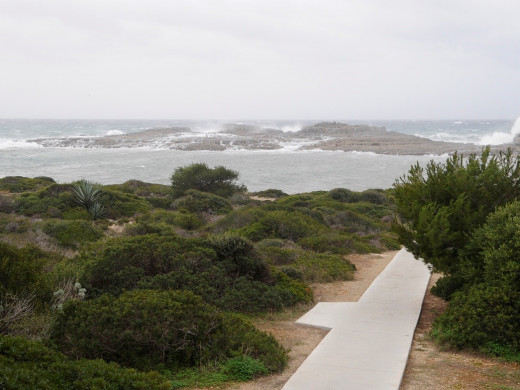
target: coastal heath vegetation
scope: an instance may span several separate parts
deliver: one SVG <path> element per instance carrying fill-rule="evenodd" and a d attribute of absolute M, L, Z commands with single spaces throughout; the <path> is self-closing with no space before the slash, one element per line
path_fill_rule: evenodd
<path fill-rule="evenodd" d="M 412 167 L 408 175 L 395 182 L 395 198 L 398 216 L 394 229 L 402 243 L 417 257 L 421 257 L 444 275 L 433 288 L 432 292 L 450 301 L 446 312 L 436 319 L 432 334 L 438 341 L 456 348 L 477 349 L 520 362 L 520 242 L 518 236 L 520 223 L 520 159 L 509 152 L 491 155 L 489 147 L 483 149 L 481 155 L 473 154 L 467 157 L 456 154 L 448 158 L 445 163 L 429 163 L 425 170 L 418 165 Z"/>
<path fill-rule="evenodd" d="M 274 189 L 248 195 L 244 186 L 237 183 L 238 173 L 222 167 L 210 168 L 203 163 L 175 169 L 170 186 L 133 180 L 113 185 L 86 185 L 84 181 L 57 184 L 52 178 L 7 177 L 0 180 L 0 385 L 12 389 L 102 388 L 111 389 L 162 389 L 213 386 L 226 381 L 242 381 L 282 370 L 287 362 L 287 351 L 270 335 L 255 328 L 248 319 L 301 304 L 309 304 L 314 299 L 310 283 L 351 279 L 356 269 L 346 258 L 349 253 L 381 251 L 399 245 L 389 227 L 394 208 L 392 191 L 372 190 L 359 193 L 344 189 L 289 195 Z M 104 213 L 91 213 L 92 204 L 102 204 Z M 79 202 L 78 185 L 85 185 L 84 202 Z"/>

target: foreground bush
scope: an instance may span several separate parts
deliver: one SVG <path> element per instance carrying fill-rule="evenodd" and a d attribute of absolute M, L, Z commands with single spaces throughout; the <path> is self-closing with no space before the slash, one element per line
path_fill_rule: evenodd
<path fill-rule="evenodd" d="M 0 388 L 12 390 L 51 390 L 74 389 L 133 390 L 165 390 L 172 389 L 171 384 L 163 377 L 156 372 L 145 373 L 126 368 L 122 368 L 115 363 L 107 363 L 101 360 L 69 360 L 62 354 L 46 347 L 42 343 L 35 341 L 29 341 L 22 338 L 13 338 L 0 336 Z"/>
<path fill-rule="evenodd" d="M 51 340 L 66 354 L 75 358 L 103 358 L 131 367 L 148 370 L 159 366 L 174 370 L 179 367 L 200 365 L 217 360 L 224 361 L 231 357 L 249 356 L 259 360 L 271 371 L 280 371 L 286 364 L 286 353 L 273 337 L 258 331 L 250 324 L 237 317 L 222 313 L 214 307 L 203 302 L 201 298 L 189 292 L 183 291 L 174 291 L 138 290 L 124 293 L 117 298 L 106 295 L 92 301 L 72 301 L 64 305 L 63 311 L 58 317 L 51 334 Z"/>
<path fill-rule="evenodd" d="M 478 348 L 490 344 L 504 346 L 520 354 L 520 238 L 518 233 L 520 225 L 520 201 L 515 201 L 501 208 L 489 216 L 484 226 L 476 231 L 468 244 L 474 249 L 479 248 L 479 254 L 463 261 L 463 271 L 465 290 L 455 294 L 445 314 L 439 317 L 435 325 L 435 334 L 438 339 L 456 347 Z"/>

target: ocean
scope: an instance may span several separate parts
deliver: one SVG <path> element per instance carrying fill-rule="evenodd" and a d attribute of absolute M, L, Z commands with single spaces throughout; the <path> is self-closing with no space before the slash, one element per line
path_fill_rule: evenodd
<path fill-rule="evenodd" d="M 342 187 L 357 191 L 373 188 L 388 188 L 415 163 L 426 164 L 429 160 L 444 161 L 447 156 L 431 156 L 385 155 L 370 153 L 312 150 L 300 151 L 298 142 L 289 142 L 274 150 L 247 150 L 239 147 L 235 149 L 222 151 L 189 151 L 168 149 L 158 140 L 143 146 L 120 148 L 64 147 L 59 143 L 43 146 L 29 140 L 40 139 L 61 139 L 73 137 L 101 137 L 109 135 L 128 134 L 149 129 L 171 127 L 187 127 L 192 130 L 191 137 L 212 137 L 227 124 L 238 124 L 293 132 L 321 121 L 191 121 L 165 120 L 37 120 L 3 119 L 0 123 L 0 177 L 17 175 L 30 177 L 49 176 L 60 182 L 68 182 L 81 179 L 91 180 L 103 184 L 120 183 L 132 179 L 168 184 L 172 173 L 176 168 L 196 162 L 204 162 L 211 166 L 222 165 L 240 172 L 240 180 L 251 192 L 275 187 L 291 194 Z M 365 121 L 341 120 L 342 123 L 384 126 L 388 130 L 435 140 L 486 145 L 511 142 L 516 134 L 520 134 L 520 120 L 454 121 Z"/>

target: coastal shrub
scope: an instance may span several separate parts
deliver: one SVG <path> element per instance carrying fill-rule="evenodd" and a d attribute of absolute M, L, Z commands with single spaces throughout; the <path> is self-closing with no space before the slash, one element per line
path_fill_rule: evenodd
<path fill-rule="evenodd" d="M 218 166 L 214 168 L 209 168 L 207 164 L 203 163 L 195 163 L 187 166 L 177 168 L 171 176 L 172 189 L 172 193 L 175 198 L 182 196 L 187 190 L 194 189 L 199 191 L 212 193 L 221 197 L 228 198 L 236 192 L 244 192 L 248 189 L 243 185 L 236 184 L 239 176 L 238 172 L 228 169 L 222 166 Z"/>
<path fill-rule="evenodd" d="M 217 254 L 220 261 L 225 261 L 230 264 L 226 267 L 229 272 L 241 276 L 248 276 L 256 280 L 266 280 L 269 276 L 269 269 L 267 265 L 257 253 L 252 242 L 237 235 L 226 234 L 220 235 L 213 235 L 209 237 L 209 241 Z"/>
<path fill-rule="evenodd" d="M 416 257 L 420 257 L 433 265 L 434 269 L 451 275 L 461 271 L 461 253 L 467 250 L 468 239 L 475 229 L 484 223 L 487 216 L 499 206 L 520 197 L 520 161 L 510 152 L 491 155 L 489 146 L 483 150 L 481 155 L 472 154 L 467 158 L 456 153 L 443 163 L 429 162 L 425 169 L 418 164 L 411 167 L 408 174 L 394 183 L 397 211 L 400 216 L 393 228 L 400 240 Z"/>
<path fill-rule="evenodd" d="M 520 293 L 518 289 L 511 291 L 499 286 L 482 283 L 471 286 L 467 291 L 460 291 L 454 294 L 445 313 L 437 318 L 434 323 L 432 335 L 439 341 L 456 348 L 467 348 L 478 349 L 490 343 L 494 343 L 508 347 L 520 353 Z"/>
<path fill-rule="evenodd" d="M 31 224 L 29 219 L 24 217 L 17 216 L 12 214 L 0 214 L 0 233 L 4 234 L 13 233 L 21 233 L 26 232 L 30 228 Z"/>
<path fill-rule="evenodd" d="M 259 207 L 245 207 L 240 209 L 234 210 L 215 223 L 210 229 L 214 233 L 221 233 L 242 228 L 253 223 L 261 218 L 266 213 L 263 209 Z"/>
<path fill-rule="evenodd" d="M 388 200 L 383 190 L 370 189 L 364 191 L 360 193 L 360 201 L 362 202 L 366 202 L 376 204 L 384 204 L 388 202 Z"/>
<path fill-rule="evenodd" d="M 133 390 L 168 390 L 173 388 L 168 380 L 156 372 L 139 372 L 133 369 L 122 368 L 115 363 L 107 363 L 102 360 L 70 360 L 64 355 L 45 346 L 40 341 L 31 341 L 18 337 L 12 337 L 0 336 L 0 388 L 12 390 L 48 390 L 73 389 Z"/>
<path fill-rule="evenodd" d="M 360 235 L 375 234 L 384 230 L 384 225 L 378 220 L 356 212 L 348 210 L 344 211 L 339 211 L 329 215 L 325 218 L 328 225 L 333 228 L 343 230 L 349 233 L 354 233 Z"/>
<path fill-rule="evenodd" d="M 184 195 L 172 203 L 172 208 L 178 210 L 184 209 L 190 212 L 206 212 L 212 214 L 227 214 L 232 210 L 231 203 L 222 197 L 213 194 L 192 189 L 185 191 Z"/>
<path fill-rule="evenodd" d="M 355 244 L 356 238 L 353 236 L 338 232 L 329 232 L 304 238 L 303 238 L 297 242 L 303 248 L 312 250 L 317 252 L 326 253 L 344 254 L 351 253 L 355 248 Z"/>
<path fill-rule="evenodd" d="M 317 253 L 309 251 L 304 251 L 301 254 L 292 265 L 292 267 L 301 273 L 305 282 L 329 282 L 339 280 L 352 280 L 354 273 L 356 267 L 342 256 L 333 254 Z"/>
<path fill-rule="evenodd" d="M 51 237 L 55 238 L 59 245 L 72 249 L 76 249 L 84 243 L 96 241 L 102 237 L 103 237 L 103 232 L 101 228 L 92 224 L 90 221 L 78 220 L 61 220 L 49 219 L 44 222 L 42 226 L 42 230 Z"/>
<path fill-rule="evenodd" d="M 260 217 L 258 221 L 237 231 L 237 233 L 246 237 L 254 241 L 258 241 L 267 238 L 278 238 L 296 241 L 301 238 L 313 234 L 318 234 L 324 230 L 325 226 L 321 224 L 311 217 L 298 211 L 291 212 L 280 210 L 268 211 Z"/>
<path fill-rule="evenodd" d="M 454 346 L 475 348 L 491 343 L 504 346 L 520 352 L 520 238 L 518 234 L 520 223 L 520 201 L 514 201 L 498 209 L 488 216 L 485 224 L 474 232 L 468 245 L 479 250 L 478 254 L 462 262 L 462 271 L 448 279 L 458 278 L 457 282 L 462 292 L 453 294 L 447 310 L 437 321 L 435 330 L 437 338 Z"/>
<path fill-rule="evenodd" d="M 151 207 L 149 202 L 145 199 L 139 196 L 131 194 L 107 189 L 103 189 L 103 194 L 100 201 L 105 207 L 106 211 L 106 218 L 115 219 L 123 217 L 132 217 L 139 213 L 143 213 L 149 211 Z"/>
<path fill-rule="evenodd" d="M 124 229 L 124 234 L 130 236 L 146 235 L 150 234 L 169 235 L 175 235 L 175 229 L 170 225 L 161 222 L 157 223 L 149 222 L 139 222 L 131 224 L 127 224 Z"/>
<path fill-rule="evenodd" d="M 131 268 L 133 276 L 141 273 L 137 273 L 136 269 L 141 269 L 143 276 L 152 276 L 178 270 L 184 266 L 188 266 L 195 271 L 204 269 L 207 265 L 207 261 L 215 258 L 215 252 L 210 248 L 208 243 L 200 239 L 185 239 L 178 236 L 150 234 L 138 236 L 113 238 L 100 243 L 96 243 L 80 256 L 81 261 L 86 264 L 83 277 L 83 281 L 93 297 L 100 292 L 106 292 L 114 294 L 119 294 L 125 289 L 135 288 L 137 282 L 136 278 L 128 279 L 127 268 Z"/>
<path fill-rule="evenodd" d="M 53 184 L 39 191 L 23 193 L 15 200 L 15 212 L 30 216 L 39 215 L 43 217 L 61 217 L 63 213 L 74 207 L 72 191 L 72 186 L 63 184 Z"/>
<path fill-rule="evenodd" d="M 157 210 L 152 210 L 151 212 L 143 214 L 136 218 L 139 223 L 162 223 L 188 230 L 195 230 L 203 226 L 204 222 L 201 216 L 195 213 L 189 212 L 186 210 L 177 211 Z"/>
<path fill-rule="evenodd" d="M 233 380 L 242 382 L 249 381 L 259 376 L 267 374 L 268 370 L 263 363 L 258 360 L 254 359 L 250 357 L 246 356 L 247 357 L 233 358 L 226 361 L 223 367 L 222 372 L 223 373 Z"/>
<path fill-rule="evenodd" d="M 301 251 L 296 249 L 278 247 L 276 246 L 267 246 L 262 248 L 260 252 L 262 257 L 268 262 L 273 265 L 279 266 L 291 264 L 296 260 Z"/>
<path fill-rule="evenodd" d="M 33 192 L 41 189 L 55 183 L 54 179 L 47 177 L 38 177 L 32 178 L 17 176 L 8 176 L 0 179 L 0 191 L 7 191 L 12 193 Z"/>
<path fill-rule="evenodd" d="M 268 189 L 266 190 L 254 192 L 250 195 L 252 195 L 256 197 L 267 198 L 271 198 L 278 199 L 288 195 L 288 194 L 280 190 L 276 189 Z"/>
<path fill-rule="evenodd" d="M 127 366 L 146 370 L 160 366 L 172 370 L 184 366 L 194 366 L 217 360 L 223 361 L 233 357 L 248 356 L 259 360 L 271 371 L 279 371 L 285 366 L 286 353 L 273 337 L 258 331 L 251 325 L 240 318 L 223 313 L 214 307 L 203 302 L 201 298 L 190 292 L 182 291 L 173 291 L 138 290 L 127 292 L 116 298 L 106 295 L 92 301 L 71 301 L 66 304 L 56 321 L 51 334 L 51 339 L 63 352 L 72 357 L 102 358 Z"/>
<path fill-rule="evenodd" d="M 37 302 L 45 302 L 50 300 L 52 294 L 49 279 L 46 270 L 47 266 L 53 262 L 52 255 L 34 246 L 28 246 L 20 248 L 4 243 L 0 242 L 0 296 L 11 294 L 22 296 L 33 295 Z"/>
<path fill-rule="evenodd" d="M 359 193 L 343 188 L 336 188 L 329 191 L 329 196 L 333 199 L 340 202 L 352 203 L 357 202 L 361 200 L 361 197 Z"/>
<path fill-rule="evenodd" d="M 15 206 L 14 202 L 11 198 L 11 197 L 0 194 L 0 212 L 3 213 L 10 213 L 15 210 Z"/>
<path fill-rule="evenodd" d="M 105 189 L 128 193 L 148 198 L 159 196 L 163 197 L 171 195 L 171 186 L 161 184 L 144 182 L 139 180 L 132 179 L 125 182 L 121 184 L 117 184 L 109 185 L 104 186 Z"/>

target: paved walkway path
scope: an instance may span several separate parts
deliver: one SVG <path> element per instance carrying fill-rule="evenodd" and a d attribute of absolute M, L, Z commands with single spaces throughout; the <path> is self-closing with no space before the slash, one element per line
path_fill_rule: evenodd
<path fill-rule="evenodd" d="M 410 350 L 415 328 L 417 324 L 430 274 L 428 268 L 420 261 L 414 259 L 412 254 L 403 249 L 398 253 L 357 302 L 321 302 L 299 319 L 297 323 L 331 330 L 307 358 L 284 386 L 283 390 L 394 390 L 399 388 Z"/>

